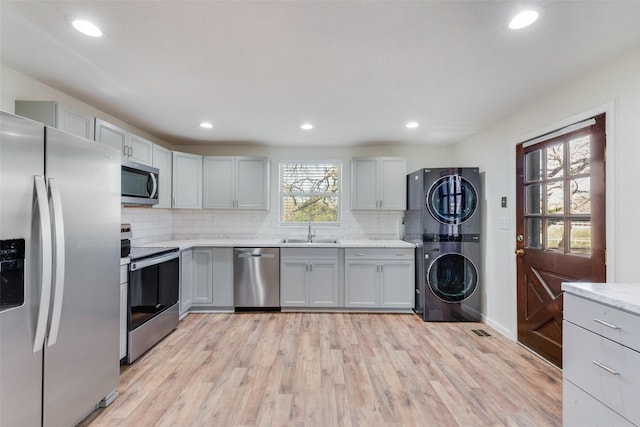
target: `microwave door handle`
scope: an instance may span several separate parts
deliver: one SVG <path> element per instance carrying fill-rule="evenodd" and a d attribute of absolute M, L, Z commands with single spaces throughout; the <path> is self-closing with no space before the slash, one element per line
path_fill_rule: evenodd
<path fill-rule="evenodd" d="M 157 190 L 157 181 L 155 176 L 154 173 L 150 172 L 149 175 L 151 179 L 153 185 L 152 190 L 150 196 L 150 198 L 155 198 Z"/>
<path fill-rule="evenodd" d="M 45 331 L 49 314 L 49 309 L 51 293 L 52 271 L 52 244 L 51 221 L 45 181 L 43 176 L 34 176 L 38 212 L 40 223 L 42 263 L 41 268 L 41 293 L 33 347 L 33 354 L 43 349 L 45 337 Z"/>
<path fill-rule="evenodd" d="M 54 229 L 55 243 L 55 249 L 54 253 L 55 257 L 54 298 L 49 337 L 47 344 L 48 348 L 56 343 L 60 324 L 64 291 L 65 273 L 65 250 L 64 227 L 61 197 L 58 182 L 55 178 L 49 178 L 49 187 L 51 199 Z"/>

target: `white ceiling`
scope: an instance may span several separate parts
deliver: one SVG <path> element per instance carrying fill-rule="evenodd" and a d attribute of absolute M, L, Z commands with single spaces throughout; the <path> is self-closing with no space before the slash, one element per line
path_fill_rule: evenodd
<path fill-rule="evenodd" d="M 456 142 L 509 115 L 512 111 L 640 44 L 640 1 L 551 1 L 527 3 L 543 7 L 543 16 L 532 27 L 516 32 L 507 29 L 508 20 L 524 3 L 512 1 L 168 1 L 0 1 L 1 62 L 165 140 L 176 144 L 243 143 L 278 145 L 325 146 L 372 144 L 443 144 Z M 88 17 L 103 29 L 105 36 L 96 40 L 79 34 L 68 24 L 71 17 Z M 206 131 L 197 125 L 205 119 L 214 122 L 214 128 Z M 316 125 L 312 132 L 298 129 L 303 120 Z M 420 128 L 409 130 L 403 125 L 411 119 L 420 122 Z"/>

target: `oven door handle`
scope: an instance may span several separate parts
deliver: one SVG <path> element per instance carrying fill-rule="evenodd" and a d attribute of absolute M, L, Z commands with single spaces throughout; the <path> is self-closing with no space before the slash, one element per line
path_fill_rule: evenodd
<path fill-rule="evenodd" d="M 179 250 L 166 255 L 155 257 L 134 262 L 130 263 L 129 271 L 134 271 L 150 266 L 159 264 L 179 257 Z"/>

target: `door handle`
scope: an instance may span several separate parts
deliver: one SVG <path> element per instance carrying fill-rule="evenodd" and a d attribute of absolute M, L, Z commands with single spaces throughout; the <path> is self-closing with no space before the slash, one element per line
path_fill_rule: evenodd
<path fill-rule="evenodd" d="M 46 184 L 43 176 L 35 176 L 35 183 L 36 197 L 40 222 L 42 265 L 40 305 L 39 307 L 34 340 L 33 353 L 40 351 L 43 348 L 45 336 L 45 330 L 49 315 L 50 296 L 51 298 L 53 247 L 51 225 L 51 219 L 48 202 Z"/>
<path fill-rule="evenodd" d="M 49 335 L 49 339 L 47 344 L 48 348 L 56 343 L 61 319 L 61 315 L 64 291 L 65 273 L 65 253 L 64 226 L 61 196 L 56 178 L 49 178 L 49 187 L 50 193 L 54 227 L 55 245 L 55 259 L 54 294 L 54 298 Z"/>
<path fill-rule="evenodd" d="M 516 255 L 520 257 L 524 255 L 525 254 L 525 250 L 523 249 L 516 249 L 514 252 Z"/>

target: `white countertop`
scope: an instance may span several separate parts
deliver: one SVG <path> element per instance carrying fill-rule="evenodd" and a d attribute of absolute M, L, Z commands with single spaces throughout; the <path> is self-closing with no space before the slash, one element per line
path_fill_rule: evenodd
<path fill-rule="evenodd" d="M 640 315 L 640 284 L 626 283 L 601 283 L 579 282 L 562 282 L 562 290 L 568 293 L 586 298 L 617 308 L 636 314 Z"/>
<path fill-rule="evenodd" d="M 338 243 L 281 243 L 281 239 L 196 239 L 192 240 L 180 240 L 164 241 L 141 245 L 144 247 L 178 247 L 182 250 L 197 247 L 295 247 L 299 248 L 310 247 L 351 248 L 405 248 L 410 249 L 415 248 L 415 244 L 400 240 L 360 240 L 338 239 Z"/>

